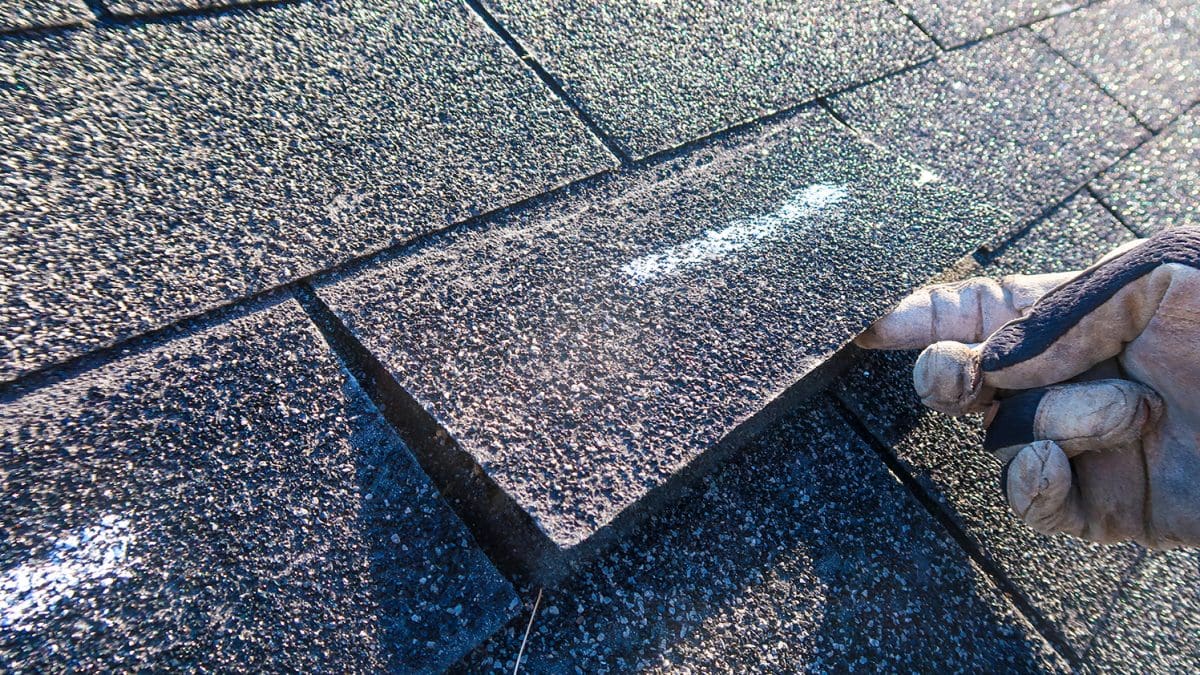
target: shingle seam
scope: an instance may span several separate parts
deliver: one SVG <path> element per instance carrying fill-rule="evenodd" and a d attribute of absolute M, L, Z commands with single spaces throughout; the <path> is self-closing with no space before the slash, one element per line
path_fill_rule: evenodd
<path fill-rule="evenodd" d="M 0 38 L 19 38 L 36 40 L 92 26 L 118 28 L 128 28 L 146 24 L 167 24 L 214 16 L 237 14 L 256 11 L 268 11 L 281 6 L 306 4 L 312 0 L 257 0 L 240 4 L 181 9 L 133 15 L 115 15 L 103 4 L 103 0 L 83 0 L 93 15 L 92 19 L 61 24 L 25 27 L 12 29 L 0 29 Z"/>
<path fill-rule="evenodd" d="M 8 40 L 19 39 L 34 40 L 61 34 L 85 28 L 94 23 L 93 19 L 82 18 L 68 22 L 4 28 L 0 28 L 0 40 Z"/>
<path fill-rule="evenodd" d="M 1115 610 L 1127 601 L 1130 597 L 1129 591 L 1135 578 L 1148 566 L 1150 557 L 1147 549 L 1139 549 L 1135 561 L 1125 569 L 1116 585 L 1117 591 L 1106 605 L 1104 611 L 1093 627 L 1084 646 L 1083 657 L 1087 658 L 1092 654 L 1096 647 L 1097 640 L 1108 628 L 1111 623 Z"/>
<path fill-rule="evenodd" d="M 981 37 L 970 39 L 965 42 L 948 47 L 947 51 L 952 52 L 970 48 L 998 37 L 1023 29 L 1029 29 L 1035 24 L 1071 14 L 1097 4 L 1107 2 L 1107 0 L 1094 0 L 1060 13 L 1047 13 Z"/>
<path fill-rule="evenodd" d="M 1139 238 L 1143 238 L 1147 235 L 1140 232 L 1129 222 L 1122 215 L 1100 192 L 1095 189 L 1092 183 L 1107 171 L 1116 166 L 1140 150 L 1144 145 L 1154 142 L 1160 137 L 1168 133 L 1180 119 L 1196 110 L 1200 110 L 1200 100 L 1189 105 L 1169 122 L 1157 131 L 1153 131 L 1140 143 L 1129 149 L 1110 165 L 1088 179 L 1086 187 L 1090 195 L 1096 199 L 1110 214 L 1128 230 Z"/>
<path fill-rule="evenodd" d="M 606 133 L 577 100 L 567 92 L 563 84 L 546 69 L 494 15 L 478 0 L 463 0 L 467 6 L 517 57 L 520 62 L 532 70 L 539 78 L 575 115 L 598 141 L 625 166 L 631 165 L 631 155 Z"/>
<path fill-rule="evenodd" d="M 131 352 L 141 352 L 180 330 L 189 331 L 196 325 L 206 325 L 213 317 L 233 313 L 280 294 L 292 293 L 301 285 L 317 279 L 329 279 L 347 276 L 376 263 L 390 259 L 450 231 L 480 227 L 494 220 L 511 216 L 536 207 L 565 193 L 578 189 L 585 189 L 613 177 L 614 169 L 607 169 L 450 224 L 311 272 L 239 297 L 228 300 L 177 318 L 158 327 L 118 339 L 112 343 L 66 359 L 36 367 L 10 379 L 0 379 L 0 401 L 14 389 L 29 390 L 38 389 L 61 378 L 63 373 L 75 373 L 81 369 L 88 370 L 120 358 Z"/>
<path fill-rule="evenodd" d="M 892 474 L 908 491 L 911 497 L 934 518 L 972 561 L 1053 650 L 1077 671 L 1081 666 L 1083 660 L 1070 645 L 1065 636 L 1040 610 L 1033 605 L 993 559 L 979 546 L 953 518 L 946 509 L 914 476 L 891 451 L 887 443 L 873 432 L 841 395 L 831 395 L 834 408 L 860 439 L 874 451 Z"/>
<path fill-rule="evenodd" d="M 1119 212 L 1110 205 L 1103 195 L 1096 191 L 1090 183 L 1085 187 L 1089 195 L 1111 216 L 1125 229 L 1136 237 L 1143 237 L 1125 219 Z"/>
<path fill-rule="evenodd" d="M 976 262 L 985 267 L 992 264 L 1003 256 L 1032 230 L 1049 219 L 1056 212 L 1078 196 L 1082 192 L 1089 189 L 1087 182 L 1071 191 L 1068 195 L 1046 207 L 1035 216 L 1022 224 L 1020 228 L 988 250 L 981 248 L 976 255 Z"/>
<path fill-rule="evenodd" d="M 831 108 L 825 104 L 825 98 L 839 95 L 863 86 L 867 86 L 893 76 L 897 76 L 923 66 L 937 59 L 937 55 L 932 55 L 922 60 L 891 72 L 849 85 L 843 88 L 805 100 L 754 118 L 735 123 L 630 161 L 627 168 L 640 168 L 660 163 L 689 153 L 696 149 L 720 142 L 727 137 L 743 133 L 749 130 L 781 122 L 788 119 L 803 110 L 815 106 L 820 106 L 827 112 L 832 112 Z"/>
<path fill-rule="evenodd" d="M 947 47 L 928 29 L 922 24 L 915 14 L 909 11 L 896 0 L 888 0 L 902 15 L 922 33 L 927 37 L 942 51 L 946 51 Z"/>
<path fill-rule="evenodd" d="M 1116 96 L 1114 92 L 1097 78 L 1086 68 L 1058 49 L 1039 32 L 1028 28 L 1028 32 L 1034 36 L 1040 43 L 1044 45 L 1057 57 L 1066 63 L 1074 70 L 1080 74 L 1134 119 L 1137 124 L 1153 135 L 1156 131 L 1132 109 Z"/>

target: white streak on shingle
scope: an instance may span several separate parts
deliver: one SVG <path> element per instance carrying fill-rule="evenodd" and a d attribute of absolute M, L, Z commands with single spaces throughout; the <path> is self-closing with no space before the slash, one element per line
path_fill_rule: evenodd
<path fill-rule="evenodd" d="M 842 201 L 849 194 L 843 185 L 813 184 L 795 192 L 774 211 L 764 215 L 735 220 L 722 228 L 709 230 L 705 234 L 655 253 L 642 256 L 622 266 L 621 271 L 631 284 L 638 285 L 677 274 L 685 269 L 714 261 L 756 246 L 787 228 L 793 228 L 802 221 L 817 215 Z"/>

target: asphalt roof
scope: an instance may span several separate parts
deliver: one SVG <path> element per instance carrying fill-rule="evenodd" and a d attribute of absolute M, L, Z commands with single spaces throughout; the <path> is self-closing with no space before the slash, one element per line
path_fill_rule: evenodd
<path fill-rule="evenodd" d="M 1080 2 L 564 2 L 347 0 L 246 3 L 215 0 L 0 0 L 0 494 L 0 670 L 176 668 L 412 671 L 512 669 L 540 589 L 524 666 L 534 671 L 661 669 L 1194 669 L 1200 666 L 1200 555 L 1092 545 L 1034 534 L 1011 517 L 994 486 L 999 467 L 978 449 L 978 425 L 925 413 L 907 383 L 913 354 L 861 355 L 847 342 L 906 292 L 932 278 L 1077 268 L 1117 244 L 1168 226 L 1200 222 L 1199 9 L 1183 0 Z"/>

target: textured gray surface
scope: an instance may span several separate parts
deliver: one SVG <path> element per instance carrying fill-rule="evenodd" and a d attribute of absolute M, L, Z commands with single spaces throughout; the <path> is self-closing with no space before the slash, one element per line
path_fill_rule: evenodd
<path fill-rule="evenodd" d="M 485 0 L 500 20 L 620 146 L 632 155 L 643 156 L 896 70 L 933 55 L 937 47 L 891 5 L 878 0 L 839 0 L 833 3 L 810 0 L 708 0 L 698 3 L 594 2 L 590 0 Z"/>
<path fill-rule="evenodd" d="M 1183 21 L 1188 28 L 1195 34 L 1200 35 L 1200 3 L 1195 2 L 1195 0 L 1158 0 L 1158 3 L 1167 15 L 1173 18 Z"/>
<path fill-rule="evenodd" d="M 851 124 L 890 149 L 925 164 L 955 182 L 1030 221 L 1061 200 L 1148 135 L 1127 112 L 1025 29 L 947 55 L 932 63 L 833 98 L 832 105 Z"/>
<path fill-rule="evenodd" d="M 1122 583 L 1144 554 L 1134 544 L 1109 547 L 1088 544 L 1064 536 L 1048 537 L 1038 534 L 1013 517 L 999 489 L 1000 463 L 982 450 L 981 420 L 976 416 L 958 420 L 926 410 L 919 404 L 910 379 L 915 352 L 870 353 L 837 386 L 837 393 L 967 533 L 984 554 L 996 562 L 1031 603 L 1081 657 L 1089 651 L 1113 604 L 1120 596 Z M 1010 247 L 985 272 L 990 275 L 1065 271 L 1085 267 L 1114 247 L 1134 237 L 1090 197 L 1080 196 L 1067 203 Z"/>
<path fill-rule="evenodd" d="M 198 10 L 204 10 L 258 4 L 262 2 L 269 2 L 273 0 L 101 0 L 105 8 L 115 16 L 136 16 L 165 14 Z"/>
<path fill-rule="evenodd" d="M 178 21 L 77 31 L 41 39 L 0 41 L 0 176 L 0 380 L 65 359 L 325 267 L 448 225 L 609 166 L 612 160 L 577 120 L 466 7 L 347 0 L 324 3 L 306 2 Z"/>
<path fill-rule="evenodd" d="M 868 671 L 923 672 L 1065 670 L 1062 663 L 950 540 L 822 398 L 776 425 L 671 509 L 654 519 L 563 587 L 546 591 L 526 649 L 525 672 L 841 672 L 860 668 Z M 460 670 L 511 672 L 527 619 L 522 617 L 467 657 Z"/>
<path fill-rule="evenodd" d="M 1150 554 L 1139 568 L 1117 604 L 1108 612 L 1104 629 L 1097 637 L 1089 660 L 1095 672 L 1196 672 L 1200 667 L 1200 646 L 1195 639 L 1200 633 L 1200 553 L 1194 550 Z"/>
<path fill-rule="evenodd" d="M 1135 235 L 1120 223 L 1104 206 L 1085 191 L 1081 191 L 1001 251 L 987 267 L 986 274 L 992 276 L 1011 274 L 1031 274 L 1081 270 L 1087 268 L 1108 252 L 1134 239 Z"/>
<path fill-rule="evenodd" d="M 561 548 L 575 546 L 715 444 L 816 367 L 903 293 L 975 248 L 975 243 L 1008 222 L 967 195 L 927 181 L 921 170 L 862 142 L 821 111 L 809 108 L 785 122 L 738 136 L 665 165 L 647 168 L 478 231 L 441 236 L 402 257 L 317 290 L 357 337 Z"/>
<path fill-rule="evenodd" d="M 1200 224 L 1200 111 L 1193 109 L 1149 142 L 1096 179 L 1093 185 L 1100 197 L 1119 214 L 1125 223 L 1139 233 L 1147 236 L 1162 228 Z"/>
<path fill-rule="evenodd" d="M 990 36 L 1085 4 L 1084 0 L 897 0 L 897 4 L 910 14 L 944 46 L 948 48 Z"/>
<path fill-rule="evenodd" d="M 25 29 L 79 24 L 89 21 L 94 17 L 83 0 L 0 0 L 0 33 Z"/>
<path fill-rule="evenodd" d="M 345 373 L 299 307 L 290 301 L 0 404 L 0 532 L 0 662 L 13 671 L 104 670 L 282 670 L 352 672 L 440 669 L 486 637 L 516 610 L 515 597 L 437 494 L 404 447 Z"/>
<path fill-rule="evenodd" d="M 1099 4 L 1038 24 L 1034 28 L 1052 47 L 1086 72 L 1151 128 L 1160 129 L 1200 97 L 1200 38 L 1187 30 L 1182 21 L 1172 19 L 1154 3 L 1146 0 L 1124 0 Z"/>

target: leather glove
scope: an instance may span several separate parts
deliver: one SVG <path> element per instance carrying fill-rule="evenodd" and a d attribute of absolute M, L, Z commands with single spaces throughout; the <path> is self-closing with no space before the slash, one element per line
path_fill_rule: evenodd
<path fill-rule="evenodd" d="M 1102 543 L 1132 540 L 1156 549 L 1200 545 L 1200 227 L 1172 229 L 1120 248 L 1083 272 L 1007 277 L 998 282 L 981 278 L 923 289 L 910 296 L 855 341 L 865 348 L 924 349 L 914 368 L 914 385 L 926 406 L 954 415 L 987 411 L 985 446 L 1005 463 L 1000 484 L 1013 512 L 1036 530 L 1047 534 L 1061 532 Z"/>

